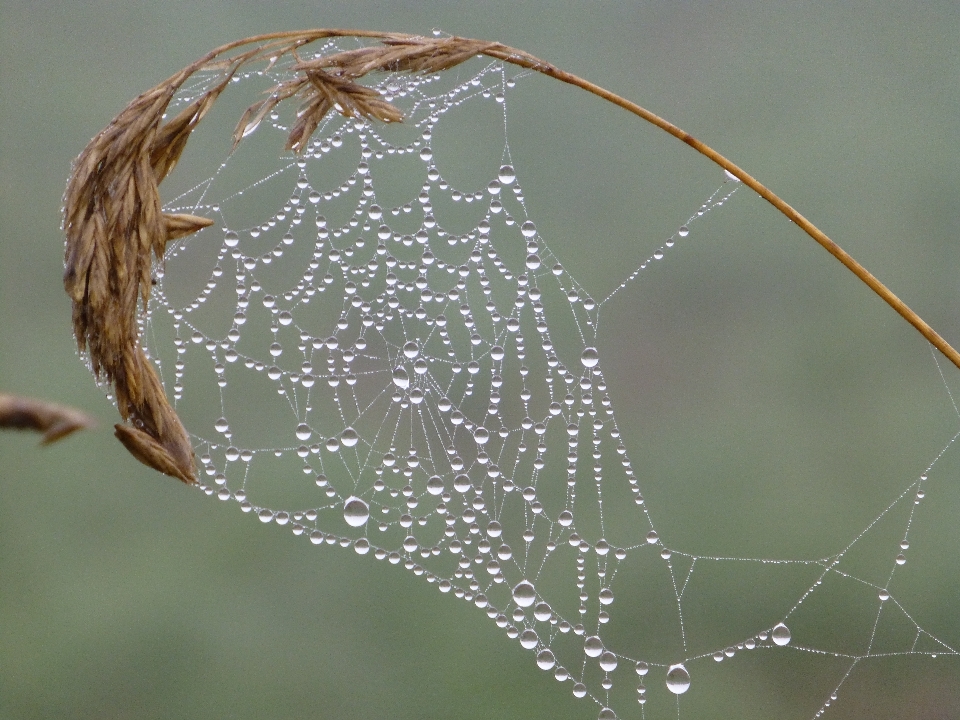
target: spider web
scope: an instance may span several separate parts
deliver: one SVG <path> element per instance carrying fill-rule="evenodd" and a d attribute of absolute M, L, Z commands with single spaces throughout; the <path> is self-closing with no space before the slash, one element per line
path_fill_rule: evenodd
<path fill-rule="evenodd" d="M 661 529 L 662 509 L 643 497 L 652 479 L 634 456 L 633 439 L 621 430 L 605 370 L 608 359 L 599 332 L 604 309 L 671 260 L 673 248 L 689 246 L 726 204 L 740 201 L 739 183 L 726 176 L 650 253 L 598 297 L 575 277 L 536 225 L 508 139 L 510 99 L 533 79 L 500 64 L 479 62 L 443 76 L 382 76 L 374 86 L 406 113 L 403 125 L 384 126 L 331 113 L 300 157 L 282 149 L 292 111 L 279 107 L 229 153 L 229 131 L 209 141 L 194 140 L 177 174 L 182 189 L 166 209 L 210 216 L 216 225 L 170 245 L 143 319 L 143 341 L 193 439 L 201 465 L 202 491 L 318 546 L 334 546 L 406 568 L 441 591 L 484 612 L 498 631 L 530 651 L 531 661 L 587 706 L 585 717 L 694 717 L 737 698 L 800 687 L 804 717 L 830 716 L 842 704 L 844 685 L 866 664 L 907 659 L 956 663 L 956 641 L 935 634 L 890 588 L 909 557 L 912 534 L 929 488 L 947 489 L 935 472 L 957 437 L 945 437 L 941 451 L 883 503 L 882 511 L 823 556 L 774 557 L 699 553 Z M 233 107 L 226 96 L 212 114 L 235 119 L 259 90 L 268 90 L 287 73 L 282 64 L 235 78 L 245 91 Z M 171 114 L 217 79 L 200 73 L 176 96 Z M 448 125 L 478 137 L 475 153 L 445 140 Z M 836 605 L 855 609 L 864 622 L 851 626 L 830 615 Z M 727 621 L 709 625 L 713 602 Z"/>

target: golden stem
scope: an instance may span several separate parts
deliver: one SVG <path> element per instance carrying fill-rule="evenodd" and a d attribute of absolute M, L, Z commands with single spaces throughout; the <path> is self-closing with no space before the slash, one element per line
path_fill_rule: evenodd
<path fill-rule="evenodd" d="M 485 54 L 525 67 L 587 91 L 636 115 L 687 144 L 750 187 L 805 232 L 846 267 L 918 331 L 960 370 L 960 354 L 940 335 L 877 278 L 811 222 L 790 205 L 744 170 L 713 149 L 663 118 L 628 100 L 584 79 L 555 67 L 523 52 L 504 46 L 493 51 L 487 50 Z"/>

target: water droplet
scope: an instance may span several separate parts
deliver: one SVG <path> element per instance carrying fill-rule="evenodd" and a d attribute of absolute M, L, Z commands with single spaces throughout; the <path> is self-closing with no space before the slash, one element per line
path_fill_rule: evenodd
<path fill-rule="evenodd" d="M 636 671 L 637 675 L 642 677 L 646 675 L 649 671 L 649 667 L 647 663 L 643 661 L 641 661 L 636 664 Z"/>
<path fill-rule="evenodd" d="M 226 246 L 232 248 L 237 246 L 239 242 L 239 236 L 236 232 L 231 230 L 226 232 L 224 236 L 224 242 Z"/>
<path fill-rule="evenodd" d="M 242 133 L 242 137 L 247 137 L 253 133 L 259 126 L 261 122 L 259 118 L 254 121 L 246 124 Z"/>
<path fill-rule="evenodd" d="M 548 621 L 552 615 L 551 607 L 546 602 L 538 602 L 534 609 L 534 617 L 540 621 Z"/>
<path fill-rule="evenodd" d="M 584 653 L 589 657 L 599 657 L 603 652 L 603 644 L 601 640 L 598 636 L 588 636 L 584 642 Z"/>
<path fill-rule="evenodd" d="M 215 426 L 216 430 L 221 433 L 224 433 L 230 428 L 227 421 L 223 416 L 216 421 Z"/>
<path fill-rule="evenodd" d="M 410 381 L 408 372 L 402 366 L 398 366 L 394 369 L 392 378 L 395 385 L 401 389 L 405 389 L 409 387 Z"/>
<path fill-rule="evenodd" d="M 511 165 L 504 165 L 500 167 L 498 178 L 502 184 L 509 185 L 515 181 L 516 177 L 514 167 Z"/>
<path fill-rule="evenodd" d="M 342 433 L 340 439 L 342 443 L 345 447 L 353 447 L 359 442 L 359 434 L 351 427 L 347 427 Z"/>
<path fill-rule="evenodd" d="M 302 423 L 297 426 L 296 433 L 297 438 L 301 440 L 308 440 L 312 434 L 312 430 L 306 423 Z"/>
<path fill-rule="evenodd" d="M 535 224 L 530 220 L 524 222 L 521 226 L 521 231 L 522 235 L 526 238 L 531 238 L 535 236 L 537 232 Z"/>
<path fill-rule="evenodd" d="M 611 672 L 616 669 L 618 662 L 616 655 L 609 651 L 605 651 L 600 655 L 599 664 L 602 669 L 607 672 Z"/>
<path fill-rule="evenodd" d="M 538 653 L 536 662 L 539 668 L 546 671 L 552 669 L 556 663 L 556 659 L 553 652 L 549 649 L 544 649 Z"/>
<path fill-rule="evenodd" d="M 539 641 L 537 633 L 531 629 L 527 629 L 522 632 L 519 638 L 521 646 L 526 649 L 533 649 L 538 645 Z"/>
<path fill-rule="evenodd" d="M 679 228 L 678 233 L 679 237 L 687 237 L 689 233 L 689 228 L 685 225 L 684 225 Z"/>
<path fill-rule="evenodd" d="M 656 531 L 651 530 L 646 536 L 647 543 L 652 544 L 657 544 L 659 537 Z"/>
<path fill-rule="evenodd" d="M 586 686 L 583 683 L 577 682 L 573 688 L 573 695 L 578 698 L 584 698 L 587 692 Z"/>
<path fill-rule="evenodd" d="M 599 355 L 597 349 L 594 347 L 586 347 L 581 356 L 581 363 L 587 368 L 594 368 L 599 362 Z"/>
<path fill-rule="evenodd" d="M 536 599 L 536 593 L 534 585 L 527 580 L 523 580 L 515 586 L 512 591 L 512 596 L 515 603 L 520 607 L 528 607 L 534 603 Z"/>
<path fill-rule="evenodd" d="M 613 603 L 614 599 L 614 595 L 612 591 L 608 588 L 603 588 L 599 594 L 599 601 L 601 605 L 609 605 Z"/>
<path fill-rule="evenodd" d="M 789 628 L 783 623 L 780 623 L 774 627 L 771 633 L 771 638 L 776 645 L 781 646 L 785 646 L 790 642 L 791 636 Z"/>
<path fill-rule="evenodd" d="M 430 477 L 427 483 L 427 490 L 430 495 L 440 495 L 444 490 L 443 479 L 435 475 Z"/>
<path fill-rule="evenodd" d="M 888 591 L 885 589 L 881 589 L 879 592 L 879 600 L 884 601 L 888 600 L 890 596 Z"/>
<path fill-rule="evenodd" d="M 605 707 L 600 712 L 598 716 L 598 720 L 617 720 L 617 716 L 611 708 Z"/>
<path fill-rule="evenodd" d="M 417 343 L 413 341 L 409 341 L 403 345 L 403 352 L 404 356 L 410 359 L 416 358 L 419 354 L 419 347 Z"/>
<path fill-rule="evenodd" d="M 347 524 L 353 527 L 361 527 L 366 523 L 369 517 L 369 508 L 366 502 L 355 496 L 349 496 L 344 503 L 344 519 Z"/>
<path fill-rule="evenodd" d="M 685 693 L 690 687 L 691 681 L 689 673 L 682 663 L 670 666 L 667 674 L 666 681 L 667 688 L 673 693 L 679 695 Z"/>

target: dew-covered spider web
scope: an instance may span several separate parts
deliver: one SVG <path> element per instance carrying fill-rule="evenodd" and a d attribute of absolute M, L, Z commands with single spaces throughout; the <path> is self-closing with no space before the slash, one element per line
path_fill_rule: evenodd
<path fill-rule="evenodd" d="M 880 664 L 908 679 L 926 673 L 958 679 L 956 626 L 913 608 L 910 575 L 915 532 L 938 534 L 925 510 L 926 494 L 957 506 L 957 477 L 952 458 L 957 416 L 925 463 L 880 485 L 865 522 L 854 512 L 842 537 L 796 545 L 797 553 L 726 542 L 714 552 L 664 519 L 684 512 L 660 492 L 641 438 L 620 424 L 624 411 L 642 418 L 646 411 L 614 393 L 608 368 L 622 366 L 603 338 L 637 332 L 632 324 L 604 327 L 607 310 L 672 265 L 687 261 L 738 205 L 756 201 L 737 181 L 714 169 L 704 192 L 658 238 L 637 240 L 616 277 L 592 283 L 578 280 L 605 238 L 579 237 L 579 257 L 553 249 L 574 247 L 555 224 L 547 234 L 512 146 L 514 100 L 530 85 L 565 94 L 573 91 L 498 62 L 474 62 L 439 76 L 380 75 L 369 82 L 406 114 L 403 124 L 385 125 L 330 113 L 300 156 L 283 149 L 295 108 L 281 105 L 229 152 L 232 126 L 245 107 L 286 76 L 283 65 L 243 71 L 212 113 L 210 139 L 193 139 L 172 181 L 180 183 L 166 210 L 208 216 L 216 225 L 169 245 L 142 322 L 142 339 L 196 447 L 203 492 L 327 552 L 336 548 L 405 568 L 456 602 L 468 603 L 490 619 L 490 629 L 528 650 L 531 664 L 556 678 L 558 691 L 581 699 L 583 718 L 732 717 L 758 711 L 768 717 L 850 717 L 842 702 L 848 685 Z M 200 73 L 188 82 L 169 109 L 171 116 L 219 77 Z M 927 349 L 922 349 L 943 399 L 950 393 Z M 564 152 L 564 139 L 544 136 L 540 153 Z M 957 610 L 956 576 L 938 582 Z M 773 503 L 757 494 L 758 514 Z M 818 523 L 810 523 L 804 536 L 818 536 Z"/>

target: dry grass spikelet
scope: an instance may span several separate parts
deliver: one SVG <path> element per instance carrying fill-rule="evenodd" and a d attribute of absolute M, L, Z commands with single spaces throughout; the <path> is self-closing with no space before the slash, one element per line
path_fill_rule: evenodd
<path fill-rule="evenodd" d="M 64 197 L 64 228 L 66 236 L 64 286 L 73 303 L 73 326 L 79 349 L 88 354 L 95 377 L 113 385 L 119 412 L 126 424 L 116 425 L 116 436 L 133 455 L 147 465 L 190 484 L 197 483 L 192 444 L 140 342 L 140 315 L 148 306 L 153 262 L 162 262 L 167 241 L 188 235 L 212 224 L 208 218 L 163 213 L 159 185 L 177 164 L 191 134 L 239 69 L 252 61 L 266 60 L 271 66 L 284 56 L 292 56 L 294 77 L 274 87 L 267 98 L 252 105 L 242 116 L 234 134 L 235 145 L 254 130 L 266 114 L 287 98 L 298 97 L 301 105 L 288 137 L 288 148 L 300 152 L 328 112 L 390 123 L 402 121 L 402 113 L 373 89 L 356 81 L 373 71 L 434 72 L 454 66 L 494 44 L 456 38 L 430 39 L 387 33 L 323 30 L 261 36 L 220 47 L 134 100 L 88 144 L 75 163 Z M 379 39 L 385 44 L 303 61 L 295 54 L 300 47 L 319 38 L 349 35 Z M 163 117 L 175 93 L 189 77 L 199 70 L 222 73 L 216 84 L 166 122 Z M 255 46 L 232 57 L 223 57 L 230 51 L 251 43 Z"/>
<path fill-rule="evenodd" d="M 50 444 L 78 430 L 92 427 L 96 424 L 91 417 L 80 411 L 70 407 L 37 399 L 8 394 L 0 392 L 0 428 L 19 429 L 29 429 L 43 433 L 42 444 Z"/>

